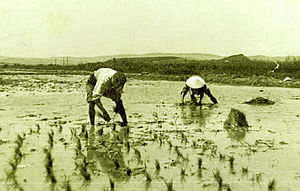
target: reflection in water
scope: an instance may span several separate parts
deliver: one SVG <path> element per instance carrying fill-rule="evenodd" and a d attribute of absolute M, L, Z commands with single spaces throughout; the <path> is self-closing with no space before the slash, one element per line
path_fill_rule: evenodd
<path fill-rule="evenodd" d="M 122 149 L 122 144 L 120 144 L 124 138 L 120 139 L 120 135 L 122 131 L 118 132 L 113 132 L 99 136 L 95 136 L 95 132 L 91 132 L 88 139 L 87 154 L 87 158 L 91 172 L 96 172 L 100 170 L 108 174 L 108 176 L 113 178 L 113 180 L 120 181 L 126 180 L 129 178 L 126 174 L 124 159 L 121 149 Z"/>
<path fill-rule="evenodd" d="M 193 104 L 188 104 L 185 106 L 181 107 L 181 117 L 183 124 L 187 125 L 190 124 L 195 124 L 193 123 L 199 124 L 200 127 L 204 125 L 207 118 L 211 115 L 211 111 L 216 105 L 209 104 L 209 105 L 198 106 Z"/>
<path fill-rule="evenodd" d="M 227 133 L 227 134 L 230 138 L 230 139 L 238 141 L 240 141 L 244 139 L 247 131 L 244 129 L 243 128 L 239 129 L 233 129 L 225 128 L 225 130 Z"/>

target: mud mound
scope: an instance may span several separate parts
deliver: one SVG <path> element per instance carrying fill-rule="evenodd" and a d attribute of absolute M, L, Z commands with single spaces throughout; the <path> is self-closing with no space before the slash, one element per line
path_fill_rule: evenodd
<path fill-rule="evenodd" d="M 272 101 L 262 97 L 258 97 L 249 101 L 243 103 L 254 105 L 272 105 L 276 103 Z"/>
<path fill-rule="evenodd" d="M 243 129 L 247 129 L 249 126 L 246 120 L 246 117 L 244 113 L 236 109 L 234 109 L 232 108 L 225 122 L 224 123 L 224 128 L 227 129 L 238 129 L 242 128 Z"/>

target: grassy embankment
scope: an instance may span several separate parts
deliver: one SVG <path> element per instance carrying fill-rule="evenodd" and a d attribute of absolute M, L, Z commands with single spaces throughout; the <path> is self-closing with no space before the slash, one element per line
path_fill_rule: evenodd
<path fill-rule="evenodd" d="M 209 83 L 219 83 L 233 85 L 267 86 L 290 87 L 295 87 L 300 88 L 300 61 L 276 62 L 280 65 L 274 72 L 270 72 L 277 66 L 273 61 L 252 61 L 242 55 L 237 55 L 218 60 L 191 60 L 175 57 L 122 58 L 102 62 L 72 65 L 19 65 L 21 64 L 0 65 L 0 74 L 12 74 L 12 72 L 4 72 L 7 71 L 14 71 L 13 74 L 79 74 L 84 75 L 101 67 L 110 67 L 125 72 L 129 78 L 132 78 L 148 80 L 186 80 L 189 75 L 200 75 Z M 288 82 L 283 82 L 284 77 L 289 77 L 293 80 Z"/>

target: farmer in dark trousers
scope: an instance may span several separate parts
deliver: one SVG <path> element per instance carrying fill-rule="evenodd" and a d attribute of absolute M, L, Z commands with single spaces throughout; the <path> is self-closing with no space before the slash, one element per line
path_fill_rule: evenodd
<path fill-rule="evenodd" d="M 198 105 L 202 105 L 202 100 L 205 93 L 211 100 L 214 104 L 218 103 L 218 102 L 214 96 L 212 95 L 210 91 L 207 87 L 204 80 L 201 77 L 197 76 L 193 76 L 189 78 L 188 78 L 186 82 L 186 84 L 183 88 L 181 92 L 182 98 L 182 104 L 184 104 L 184 98 L 188 91 L 189 92 L 190 90 L 191 95 L 191 99 L 193 103 Z M 198 103 L 195 95 L 200 95 L 200 99 Z"/>
<path fill-rule="evenodd" d="M 101 68 L 90 75 L 86 84 L 87 100 L 89 107 L 89 113 L 90 123 L 93 129 L 94 128 L 95 122 L 95 104 L 101 111 L 100 115 L 105 121 L 109 122 L 111 118 L 103 106 L 100 100 L 102 96 L 109 98 L 115 102 L 116 106 L 114 109 L 115 112 L 120 114 L 123 122 L 121 124 L 122 127 L 127 126 L 127 119 L 125 109 L 123 103 L 121 99 L 121 95 L 123 92 L 123 88 L 126 82 L 126 77 L 122 72 L 118 72 L 112 69 L 108 68 Z"/>

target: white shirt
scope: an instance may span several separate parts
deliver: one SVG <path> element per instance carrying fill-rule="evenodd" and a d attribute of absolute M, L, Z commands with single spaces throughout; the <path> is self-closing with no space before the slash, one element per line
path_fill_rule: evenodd
<path fill-rule="evenodd" d="M 107 83 L 117 71 L 114 70 L 109 68 L 101 68 L 94 72 L 94 75 L 97 81 L 93 91 L 93 96 L 101 96 L 106 88 L 111 88 L 109 87 L 105 87 L 105 86 Z"/>

